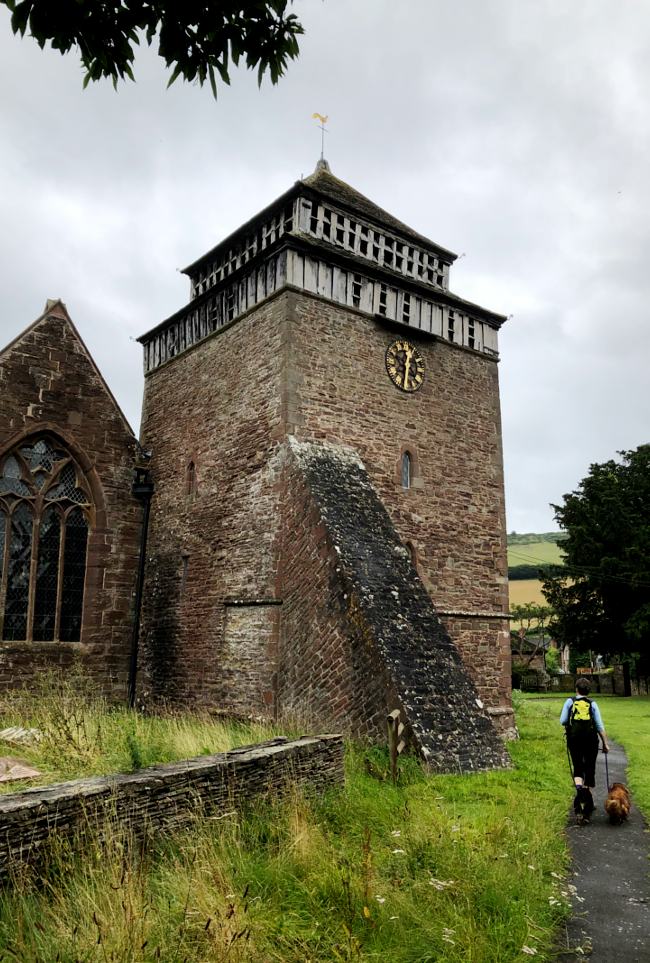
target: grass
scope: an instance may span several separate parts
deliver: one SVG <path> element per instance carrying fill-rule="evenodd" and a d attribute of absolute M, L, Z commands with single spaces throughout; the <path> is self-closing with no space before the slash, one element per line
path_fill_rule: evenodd
<path fill-rule="evenodd" d="M 30 781 L 29 785 L 40 785 L 89 776 L 128 771 L 271 739 L 278 734 L 301 735 L 298 731 L 286 726 L 281 729 L 267 722 L 240 722 L 199 713 L 191 714 L 170 711 L 148 716 L 135 712 L 109 706 L 78 666 L 64 676 L 53 672 L 42 675 L 35 690 L 20 690 L 4 697 L 0 702 L 0 730 L 12 726 L 38 729 L 42 738 L 38 743 L 28 746 L 0 742 L 0 752 L 16 756 L 32 764 L 42 773 L 41 777 Z M 0 792 L 20 791 L 23 783 L 0 783 Z"/>
<path fill-rule="evenodd" d="M 635 803 L 646 816 L 650 818 L 650 726 L 648 722 L 650 718 L 650 696 L 623 698 L 595 693 L 593 697 L 598 703 L 607 702 L 600 706 L 603 723 L 608 736 L 623 745 L 629 760 L 628 779 L 629 785 L 634 794 Z M 552 696 L 563 701 L 571 694 L 565 693 L 557 693 Z M 522 694 L 521 698 L 528 700 L 540 697 L 536 694 Z M 553 708 L 559 718 L 559 706 Z"/>
<path fill-rule="evenodd" d="M 612 699 L 601 713 L 606 734 L 624 746 L 629 760 L 628 778 L 630 787 L 634 794 L 635 804 L 650 818 L 650 726 L 647 721 L 650 717 L 650 697 L 642 696 L 630 698 Z"/>
<path fill-rule="evenodd" d="M 568 860 L 564 831 L 571 795 L 556 704 L 521 700 L 517 712 L 522 740 L 510 746 L 515 765 L 513 771 L 425 777 L 414 758 L 405 758 L 397 787 L 385 775 L 388 765 L 384 748 L 347 746 L 345 793 L 333 792 L 322 800 L 297 796 L 281 806 L 262 805 L 247 813 L 218 820 L 203 820 L 199 812 L 192 830 L 172 838 L 151 840 L 143 852 L 115 834 L 104 843 L 89 844 L 82 854 L 54 852 L 46 868 L 15 877 L 0 904 L 0 953 L 25 963 L 104 963 L 108 962 L 213 963 L 217 961 L 307 963 L 358 960 L 397 963 L 437 962 L 509 963 L 526 958 L 521 947 L 536 949 L 538 961 L 553 959 L 553 934 L 566 913 L 568 890 L 562 879 Z"/>
<path fill-rule="evenodd" d="M 537 542 L 531 542 L 524 544 L 512 544 L 509 538 L 508 549 L 508 565 L 513 566 L 525 564 L 533 565 L 555 563 L 560 564 L 562 560 L 561 547 L 553 541 L 541 540 Z"/>

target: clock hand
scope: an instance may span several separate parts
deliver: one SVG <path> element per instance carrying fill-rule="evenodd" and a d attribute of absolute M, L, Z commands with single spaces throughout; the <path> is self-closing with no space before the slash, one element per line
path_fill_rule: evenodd
<path fill-rule="evenodd" d="M 406 351 L 405 371 L 404 376 L 404 388 L 408 390 L 408 381 L 410 365 L 412 355 L 414 349 Z"/>

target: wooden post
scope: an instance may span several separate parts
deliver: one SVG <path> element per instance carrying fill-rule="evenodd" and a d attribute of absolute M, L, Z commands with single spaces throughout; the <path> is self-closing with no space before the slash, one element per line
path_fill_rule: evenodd
<path fill-rule="evenodd" d="M 404 729 L 404 725 L 399 721 L 400 717 L 400 710 L 393 710 L 387 717 L 389 756 L 393 784 L 395 785 L 397 780 L 397 756 L 402 752 L 405 747 L 405 743 L 399 739 Z"/>

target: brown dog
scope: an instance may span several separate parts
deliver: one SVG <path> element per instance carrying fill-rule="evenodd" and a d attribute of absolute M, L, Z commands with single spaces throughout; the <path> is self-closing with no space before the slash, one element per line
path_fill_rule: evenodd
<path fill-rule="evenodd" d="M 604 805 L 607 812 L 609 814 L 611 823 L 617 825 L 628 817 L 631 807 L 630 794 L 628 789 L 621 783 L 615 782 L 610 785 L 609 790 L 609 794 Z"/>

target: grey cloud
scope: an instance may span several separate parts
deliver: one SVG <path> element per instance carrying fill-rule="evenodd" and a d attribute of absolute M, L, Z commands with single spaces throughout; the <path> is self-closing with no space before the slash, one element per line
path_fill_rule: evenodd
<path fill-rule="evenodd" d="M 0 277 L 4 294 L 0 338 L 6 342 L 41 312 L 46 297 L 62 296 L 131 422 L 137 426 L 142 382 L 139 348 L 130 340 L 186 302 L 188 282 L 176 272 L 313 168 L 320 146 L 313 111 L 331 115 L 325 149 L 334 172 L 416 229 L 465 256 L 452 271 L 452 285 L 457 292 L 513 317 L 502 330 L 500 366 L 509 529 L 546 531 L 553 526 L 549 503 L 575 487 L 591 463 L 648 440 L 649 393 L 647 382 L 650 227 L 647 170 L 650 66 L 647 57 L 650 11 L 634 0 L 548 0 L 540 5 L 514 0 L 403 0 L 302 0 L 295 6 L 307 29 L 300 58 L 277 89 L 240 69 L 215 105 L 208 90 L 177 84 L 165 92 L 166 75 L 154 54 L 143 47 L 136 66 L 137 84 L 90 86 L 84 93 L 77 61 L 11 36 L 5 7 L 0 12 Z"/>

